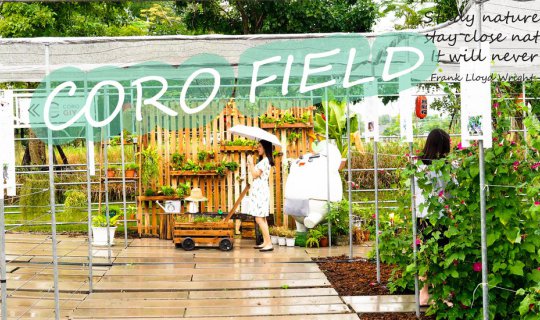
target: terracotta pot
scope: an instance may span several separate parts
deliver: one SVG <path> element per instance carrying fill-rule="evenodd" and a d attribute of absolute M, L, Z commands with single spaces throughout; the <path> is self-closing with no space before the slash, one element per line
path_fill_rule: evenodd
<path fill-rule="evenodd" d="M 134 178 L 136 175 L 136 170 L 132 169 L 126 169 L 125 172 L 125 177 L 128 178 Z"/>
<path fill-rule="evenodd" d="M 116 171 L 114 170 L 108 169 L 107 173 L 107 177 L 110 178 L 111 178 L 115 177 L 116 173 Z"/>
<path fill-rule="evenodd" d="M 329 241 L 327 237 L 321 237 L 319 241 L 320 247 L 328 247 L 329 245 Z"/>
<path fill-rule="evenodd" d="M 369 230 L 365 230 L 363 233 L 364 242 L 365 241 L 369 241 L 370 236 L 370 232 Z"/>

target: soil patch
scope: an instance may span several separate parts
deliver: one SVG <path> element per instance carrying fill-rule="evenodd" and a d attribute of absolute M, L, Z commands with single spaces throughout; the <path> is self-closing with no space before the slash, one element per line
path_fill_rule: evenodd
<path fill-rule="evenodd" d="M 392 266 L 381 264 L 381 283 L 377 284 L 377 273 L 376 264 L 367 260 L 359 259 L 351 262 L 347 262 L 348 256 L 340 256 L 315 259 L 317 263 L 339 295 L 344 296 L 359 296 L 382 295 L 390 295 L 387 285 L 392 273 Z"/>

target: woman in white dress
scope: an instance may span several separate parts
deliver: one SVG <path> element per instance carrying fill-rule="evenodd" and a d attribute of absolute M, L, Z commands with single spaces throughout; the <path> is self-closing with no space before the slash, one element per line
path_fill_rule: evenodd
<path fill-rule="evenodd" d="M 250 190 L 250 196 L 251 202 L 249 206 L 250 210 L 250 214 L 254 216 L 263 236 L 263 242 L 260 246 L 256 246 L 255 249 L 260 249 L 261 252 L 273 251 L 268 225 L 266 218 L 269 214 L 270 204 L 270 192 L 269 183 L 270 169 L 274 164 L 272 148 L 272 144 L 265 140 L 261 140 L 257 150 L 259 157 L 257 164 L 255 166 L 253 162 L 253 157 L 249 156 L 247 160 L 248 164 L 248 171 L 252 174 L 253 180 Z"/>

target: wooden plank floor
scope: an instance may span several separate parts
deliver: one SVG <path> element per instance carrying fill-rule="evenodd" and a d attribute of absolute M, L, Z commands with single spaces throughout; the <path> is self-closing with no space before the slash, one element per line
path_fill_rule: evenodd
<path fill-rule="evenodd" d="M 155 239 L 140 239 L 130 240 L 128 248 L 124 249 L 122 242 L 112 248 L 110 262 L 106 249 L 93 248 L 93 262 L 101 264 L 93 267 L 93 292 L 89 294 L 88 273 L 88 249 L 86 239 L 63 236 L 58 236 L 59 262 L 60 315 L 62 319 L 146 319 L 150 318 L 171 319 L 187 318 L 202 319 L 293 319 L 332 319 L 341 320 L 358 319 L 357 315 L 338 295 L 316 264 L 311 261 L 311 255 L 302 248 L 276 248 L 274 252 L 262 253 L 253 249 L 253 240 L 235 242 L 234 251 L 224 252 L 214 249 L 202 249 L 188 252 L 174 247 L 172 242 Z M 45 235 L 8 234 L 6 245 L 8 255 L 16 259 L 8 263 L 8 318 L 33 319 L 54 319 L 53 275 L 50 239 Z"/>

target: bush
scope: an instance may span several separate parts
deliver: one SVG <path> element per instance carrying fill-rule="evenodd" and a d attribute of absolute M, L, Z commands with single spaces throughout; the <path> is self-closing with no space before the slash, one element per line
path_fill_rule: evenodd
<path fill-rule="evenodd" d="M 32 175 L 34 176 L 29 176 L 22 181 L 22 187 L 20 193 L 20 203 L 22 218 L 23 220 L 27 220 L 32 217 L 44 214 L 50 210 L 50 204 L 49 181 L 47 175 Z"/>
<path fill-rule="evenodd" d="M 418 265 L 413 265 L 410 226 L 410 212 L 407 206 L 410 201 L 410 193 L 401 198 L 401 216 L 406 217 L 403 222 L 383 231 L 381 242 L 381 257 L 384 262 L 395 263 L 397 267 L 390 288 L 394 291 L 401 287 L 411 288 L 415 271 L 426 277 L 434 303 L 426 313 L 436 315 L 436 319 L 478 319 L 482 315 L 481 278 L 478 265 L 481 261 L 480 228 L 480 197 L 478 149 L 474 146 L 467 149 L 453 151 L 446 159 L 434 161 L 429 170 L 439 172 L 446 185 L 444 193 L 434 189 L 431 179 L 414 165 L 409 165 L 405 171 L 403 185 L 407 184 L 410 175 L 416 175 L 427 200 L 425 205 L 432 214 L 429 218 L 429 225 L 419 237 Z M 540 202 L 538 198 L 540 191 L 540 140 L 539 135 L 540 124 L 534 118 L 526 117 L 524 121 L 530 134 L 528 142 L 509 134 L 511 127 L 510 118 L 523 116 L 520 109 L 507 95 L 501 94 L 495 101 L 493 112 L 494 127 L 493 148 L 485 150 L 485 173 L 486 183 L 492 186 L 486 189 L 486 215 L 488 258 L 490 314 L 497 319 L 516 319 L 529 314 L 524 305 L 524 299 L 531 299 L 532 291 L 520 290 L 526 288 L 533 288 L 540 280 L 540 237 L 539 224 Z M 523 294 L 529 293 L 521 302 L 509 289 Z M 535 302 L 531 302 L 533 312 L 537 312 Z M 451 301 L 455 307 L 448 307 L 445 301 Z"/>
<path fill-rule="evenodd" d="M 85 211 L 88 205 L 88 200 L 87 196 L 84 192 L 76 190 L 71 190 L 66 192 L 66 198 L 64 202 L 64 215 L 69 216 L 75 215 L 81 212 Z"/>

